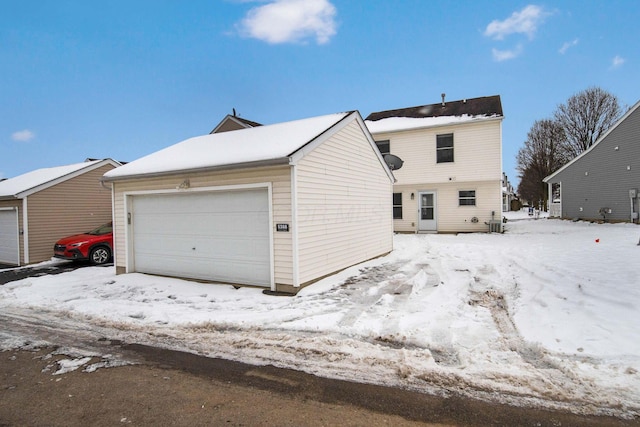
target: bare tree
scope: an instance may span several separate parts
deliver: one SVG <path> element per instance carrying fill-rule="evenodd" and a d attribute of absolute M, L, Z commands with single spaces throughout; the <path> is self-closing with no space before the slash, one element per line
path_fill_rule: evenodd
<path fill-rule="evenodd" d="M 564 148 L 568 157 L 572 159 L 587 149 L 611 127 L 621 116 L 622 110 L 617 97 L 598 87 L 591 87 L 570 97 L 565 104 L 559 105 L 554 113 L 554 120 L 563 128 L 566 138 Z"/>
<path fill-rule="evenodd" d="M 517 155 L 517 169 L 519 173 L 520 183 L 518 189 L 520 196 L 536 204 L 545 204 L 548 194 L 548 187 L 542 180 L 571 160 L 567 156 L 564 147 L 566 137 L 563 128 L 555 121 L 547 119 L 535 121 L 527 135 L 527 139 Z"/>
<path fill-rule="evenodd" d="M 520 182 L 517 189 L 517 192 L 521 200 L 530 202 L 534 206 L 544 206 L 545 202 L 546 186 L 542 181 L 543 178 L 536 170 L 529 168 L 520 174 Z"/>

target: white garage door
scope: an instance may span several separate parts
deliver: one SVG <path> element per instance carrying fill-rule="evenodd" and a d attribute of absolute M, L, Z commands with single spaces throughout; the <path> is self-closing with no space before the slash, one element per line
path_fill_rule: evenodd
<path fill-rule="evenodd" d="M 19 245 L 18 222 L 17 211 L 13 209 L 8 210 L 0 210 L 0 263 L 19 265 Z"/>
<path fill-rule="evenodd" d="M 155 274 L 250 285 L 267 286 L 271 285 L 269 203 L 267 189 L 251 189 L 251 190 L 162 195 L 141 195 L 132 197 L 133 250 L 135 271 Z"/>

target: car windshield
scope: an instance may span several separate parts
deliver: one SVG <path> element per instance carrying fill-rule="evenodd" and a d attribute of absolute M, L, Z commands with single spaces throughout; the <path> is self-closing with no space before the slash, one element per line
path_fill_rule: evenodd
<path fill-rule="evenodd" d="M 112 222 L 105 224 L 87 233 L 87 234 L 92 235 L 102 235 L 107 234 L 112 232 Z"/>

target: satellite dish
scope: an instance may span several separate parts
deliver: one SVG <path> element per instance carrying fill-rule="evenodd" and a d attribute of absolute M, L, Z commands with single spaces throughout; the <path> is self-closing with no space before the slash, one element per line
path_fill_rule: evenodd
<path fill-rule="evenodd" d="M 401 168 L 403 164 L 403 160 L 396 156 L 391 154 L 385 154 L 383 157 L 388 166 L 391 170 L 397 170 Z"/>

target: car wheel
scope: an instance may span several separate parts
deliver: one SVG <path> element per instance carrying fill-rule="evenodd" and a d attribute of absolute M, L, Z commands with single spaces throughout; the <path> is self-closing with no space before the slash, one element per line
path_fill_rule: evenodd
<path fill-rule="evenodd" d="M 104 264 L 110 260 L 111 256 L 110 250 L 105 247 L 101 246 L 92 249 L 89 256 L 90 262 L 95 265 L 100 265 Z"/>

